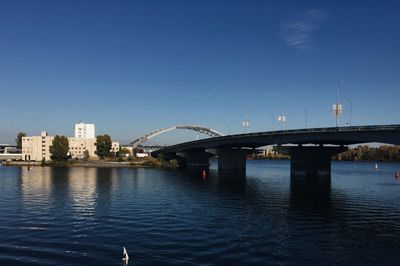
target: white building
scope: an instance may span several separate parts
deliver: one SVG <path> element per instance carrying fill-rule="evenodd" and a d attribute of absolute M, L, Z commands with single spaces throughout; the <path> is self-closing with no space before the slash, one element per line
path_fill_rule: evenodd
<path fill-rule="evenodd" d="M 48 136 L 47 132 L 43 131 L 40 136 L 35 136 L 23 137 L 22 140 L 22 160 L 33 161 L 35 161 L 50 160 L 50 147 L 54 138 L 54 136 Z"/>
<path fill-rule="evenodd" d="M 88 124 L 80 122 L 81 123 L 76 123 L 74 127 L 75 137 L 76 138 L 91 139 L 95 138 L 95 125 L 93 124 Z"/>
<path fill-rule="evenodd" d="M 120 146 L 119 142 L 112 142 L 112 144 L 110 152 L 114 153 L 114 154 L 118 152 L 119 152 Z"/>
<path fill-rule="evenodd" d="M 51 146 L 55 136 L 48 136 L 48 132 L 43 131 L 40 136 L 31 136 L 22 138 L 22 160 L 33 161 L 51 160 L 50 146 Z M 80 159 L 85 157 L 85 152 L 86 150 L 89 157 L 96 157 L 96 144 L 95 146 L 96 140 L 95 138 L 78 138 L 68 137 L 69 147 L 69 155 L 73 158 L 80 158 Z"/>
<path fill-rule="evenodd" d="M 74 159 L 81 159 L 87 156 L 90 158 L 97 157 L 96 152 L 95 124 L 88 124 L 80 122 L 80 123 L 75 124 L 74 129 L 75 137 L 68 137 L 69 146 L 69 150 L 68 154 Z M 22 138 L 22 160 L 34 161 L 51 160 L 50 146 L 51 146 L 55 136 L 48 136 L 47 132 L 43 131 L 40 136 L 31 136 Z M 119 142 L 112 142 L 110 152 L 115 154 L 120 151 L 120 146 Z"/>
<path fill-rule="evenodd" d="M 96 147 L 95 142 L 96 144 L 96 139 L 94 138 L 76 138 L 68 137 L 69 147 L 69 154 L 73 159 L 78 158 L 76 159 L 81 159 L 85 158 L 85 151 L 87 151 L 87 154 L 89 158 L 96 157 Z"/>

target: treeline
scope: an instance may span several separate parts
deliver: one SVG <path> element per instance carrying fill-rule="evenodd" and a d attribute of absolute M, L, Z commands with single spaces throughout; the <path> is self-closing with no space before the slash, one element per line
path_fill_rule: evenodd
<path fill-rule="evenodd" d="M 384 145 L 377 147 L 370 147 L 366 145 L 361 145 L 354 148 L 350 149 L 345 152 L 339 154 L 334 158 L 335 160 L 352 161 L 379 161 L 396 162 L 400 162 L 400 146 L 394 146 Z"/>
<path fill-rule="evenodd" d="M 400 145 L 396 146 L 388 145 L 384 145 L 377 147 L 372 147 L 365 145 L 361 145 L 350 149 L 333 157 L 333 160 L 350 161 L 370 161 L 393 162 L 400 162 Z M 286 159 L 290 159 L 290 156 L 280 153 L 277 151 L 271 151 L 267 153 L 257 154 L 252 156 L 251 159 L 267 159 L 272 160 L 276 159 L 279 160 Z"/>

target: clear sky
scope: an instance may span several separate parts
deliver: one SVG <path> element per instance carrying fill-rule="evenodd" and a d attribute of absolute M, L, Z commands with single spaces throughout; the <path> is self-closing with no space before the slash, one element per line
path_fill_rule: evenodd
<path fill-rule="evenodd" d="M 350 120 L 348 98 L 352 101 L 352 125 L 387 124 L 400 124 L 400 1 L 206 1 L 39 1 L 0 0 L 0 143 L 13 143 L 17 132 L 22 131 L 35 136 L 45 129 L 51 134 L 73 135 L 73 123 L 80 121 L 96 124 L 96 134 L 109 133 L 113 139 L 125 142 L 154 129 L 181 124 L 200 124 L 231 134 L 243 132 L 242 121 L 246 116 L 250 123 L 249 131 L 272 131 L 274 113 L 275 121 L 282 108 L 287 118 L 285 129 L 304 128 L 306 107 L 308 112 L 308 127 L 335 126 L 335 119 L 331 113 L 332 104 L 336 101 L 336 89 L 341 79 L 340 98 L 344 111 L 340 121 L 341 126 Z M 167 136 L 165 141 L 170 142 L 192 139 L 195 134 L 191 133 L 179 140 L 177 135 Z M 275 127 L 280 128 L 276 120 Z"/>

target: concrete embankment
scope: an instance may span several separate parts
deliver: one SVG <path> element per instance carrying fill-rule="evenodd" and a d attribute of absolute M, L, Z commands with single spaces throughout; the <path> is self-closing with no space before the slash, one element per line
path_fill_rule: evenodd
<path fill-rule="evenodd" d="M 3 160 L 2 165 L 9 166 L 40 166 L 41 164 L 41 162 L 31 161 L 4 161 Z"/>
<path fill-rule="evenodd" d="M 42 165 L 42 162 L 15 161 L 7 161 L 3 162 L 3 166 L 47 166 L 51 167 L 55 166 L 55 167 L 59 166 L 64 167 L 96 167 L 101 168 L 99 167 L 110 168 L 124 168 L 122 167 L 129 168 L 173 168 L 177 166 L 167 162 L 162 163 L 155 160 L 136 161 L 128 162 L 123 162 L 103 161 L 97 160 L 95 161 L 78 161 L 60 162 L 62 163 L 54 162 L 47 162 Z"/>

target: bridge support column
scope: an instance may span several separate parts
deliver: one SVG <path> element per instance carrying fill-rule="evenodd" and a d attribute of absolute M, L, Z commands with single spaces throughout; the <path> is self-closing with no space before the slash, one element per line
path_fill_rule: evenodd
<path fill-rule="evenodd" d="M 279 151 L 289 155 L 290 157 L 291 177 L 302 176 L 331 176 L 331 157 L 339 153 L 347 150 L 347 147 L 339 146 L 320 146 L 283 146 L 275 148 Z"/>
<path fill-rule="evenodd" d="M 210 164 L 210 158 L 215 156 L 211 154 L 203 151 L 197 151 L 195 152 L 186 152 L 178 153 L 177 155 L 184 158 L 184 166 L 190 168 L 208 168 Z"/>
<path fill-rule="evenodd" d="M 218 149 L 217 153 L 218 155 L 218 170 L 221 171 L 245 171 L 246 169 L 246 157 L 248 153 L 248 151 L 247 150 L 226 148 L 228 149 Z"/>

